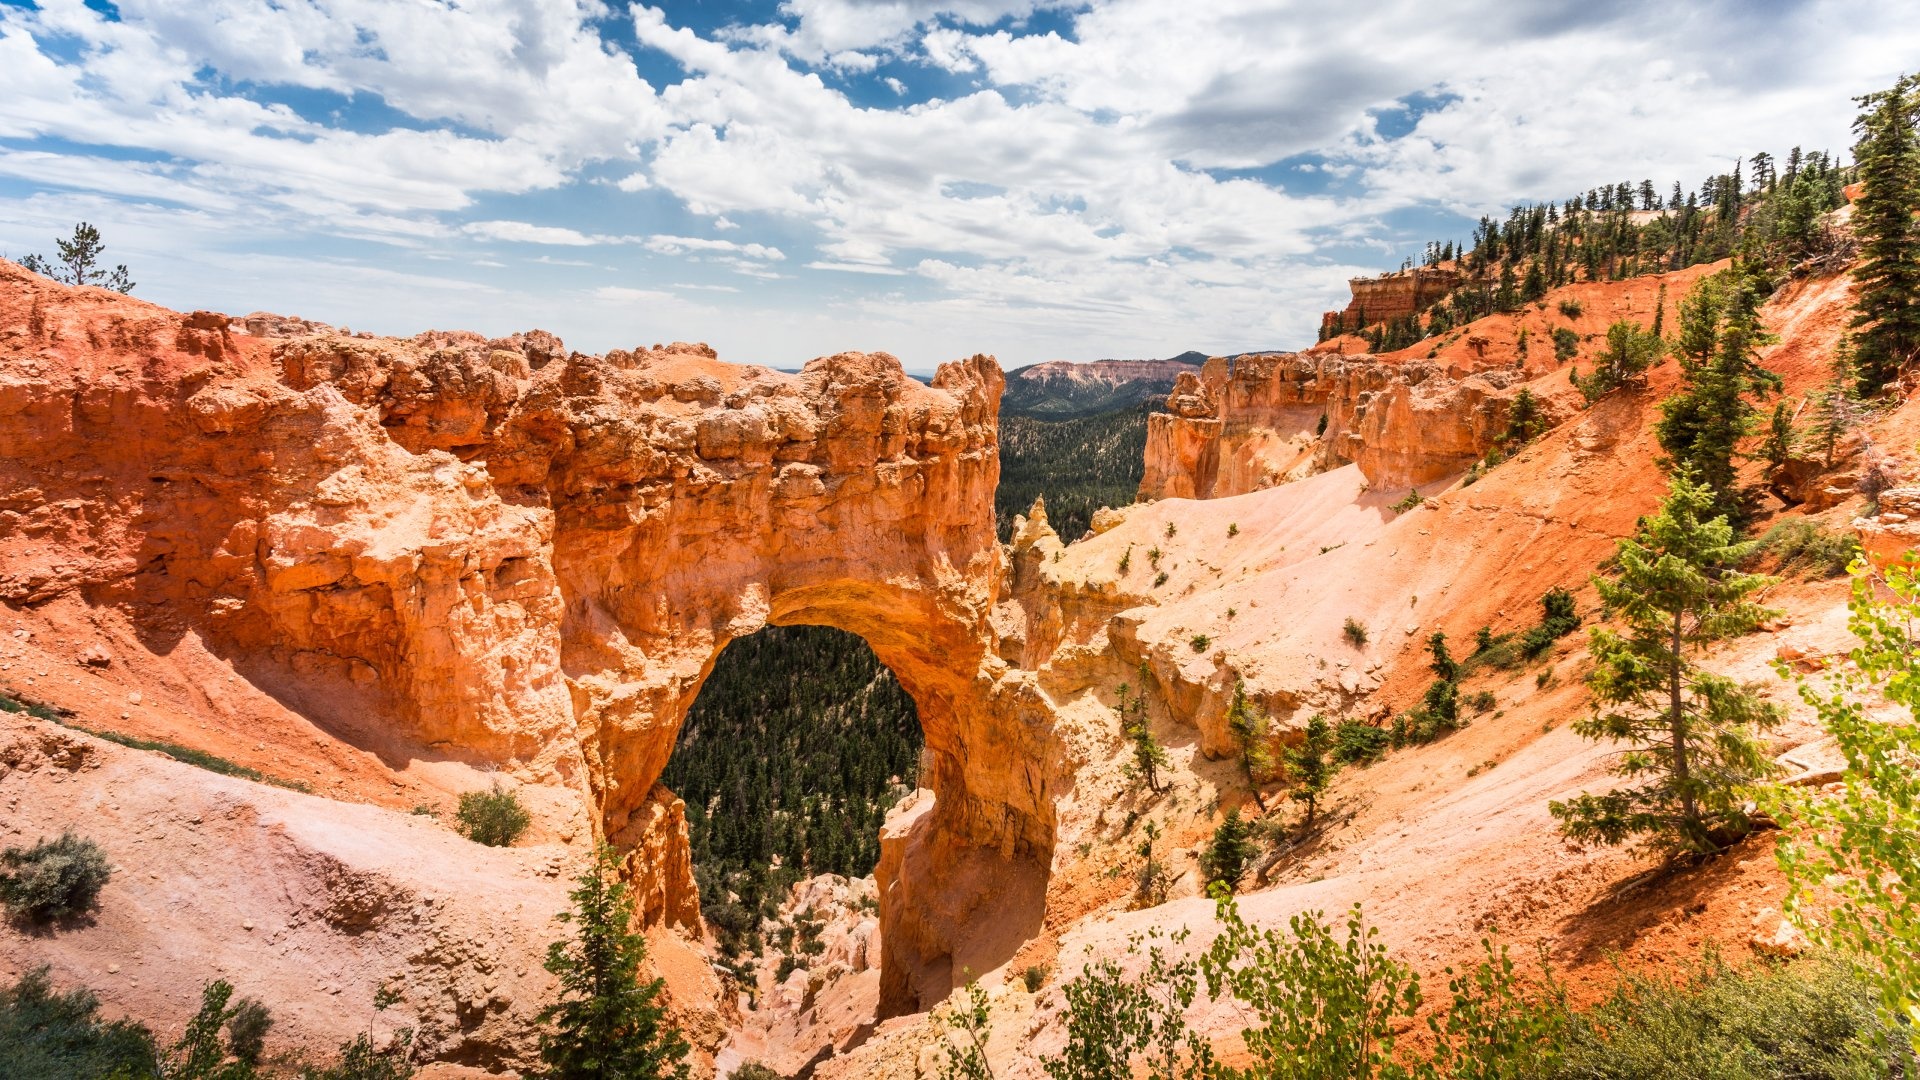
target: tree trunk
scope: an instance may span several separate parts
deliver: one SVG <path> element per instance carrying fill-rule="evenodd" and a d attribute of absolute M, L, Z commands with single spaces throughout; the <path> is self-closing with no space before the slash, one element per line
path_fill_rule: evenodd
<path fill-rule="evenodd" d="M 1673 750 L 1673 777 L 1680 790 L 1682 817 L 1689 826 L 1699 824 L 1698 812 L 1690 783 L 1690 769 L 1687 725 L 1682 707 L 1682 611 L 1675 610 L 1671 640 L 1669 723 Z"/>

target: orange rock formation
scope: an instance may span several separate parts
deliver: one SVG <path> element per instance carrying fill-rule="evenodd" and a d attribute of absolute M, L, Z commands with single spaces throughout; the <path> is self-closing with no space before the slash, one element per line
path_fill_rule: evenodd
<path fill-rule="evenodd" d="M 1054 832 L 1046 784 L 1027 763 L 1047 759 L 1045 716 L 993 703 L 1003 664 L 992 652 L 989 619 L 1002 559 L 991 528 L 1000 369 L 986 356 L 944 365 L 929 387 L 906 377 L 892 356 L 851 353 L 818 359 L 797 376 L 720 363 L 706 346 L 680 344 L 587 357 L 541 331 L 499 340 L 437 331 L 406 340 L 356 338 L 293 322 L 288 339 L 250 336 L 290 327 L 259 315 L 240 325 L 209 311 L 184 316 L 101 290 L 67 290 L 0 262 L 0 535 L 0 600 L 30 607 L 63 598 L 128 612 L 153 649 L 189 634 L 323 727 L 361 732 L 387 756 L 466 759 L 577 791 L 598 834 L 625 850 L 648 916 L 670 923 L 698 923 L 680 805 L 656 786 L 682 720 L 721 648 L 771 622 L 828 624 L 863 635 L 918 702 L 936 801 L 891 839 L 881 891 L 884 991 L 893 1009 L 945 995 L 958 949 L 976 971 L 989 961 L 971 945 L 1017 933 L 1004 897 L 1028 895 L 1036 919 Z"/>
<path fill-rule="evenodd" d="M 1462 277 L 1457 270 L 1447 267 L 1419 267 L 1409 270 L 1349 280 L 1351 300 L 1345 309 L 1322 313 L 1322 338 L 1360 330 L 1372 325 L 1419 312 L 1460 285 Z"/>
<path fill-rule="evenodd" d="M 1150 416 L 1140 498 L 1217 498 L 1263 489 L 1353 461 L 1376 489 L 1406 489 L 1456 474 L 1484 455 L 1507 424 L 1507 404 L 1528 376 L 1514 368 L 1490 368 L 1469 374 L 1433 362 L 1321 353 L 1263 355 L 1209 360 L 1198 377 L 1184 374 L 1168 399 L 1168 411 Z"/>

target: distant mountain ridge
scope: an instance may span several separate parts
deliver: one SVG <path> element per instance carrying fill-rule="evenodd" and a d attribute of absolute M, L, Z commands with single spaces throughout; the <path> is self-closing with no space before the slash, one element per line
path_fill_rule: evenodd
<path fill-rule="evenodd" d="M 1002 401 L 1002 415 L 1022 415 L 1051 419 L 1083 416 L 1126 408 L 1167 396 L 1180 372 L 1197 371 L 1207 358 L 1206 353 L 1190 351 L 1165 359 L 1107 359 L 1089 362 L 1049 361 L 1009 371 Z"/>

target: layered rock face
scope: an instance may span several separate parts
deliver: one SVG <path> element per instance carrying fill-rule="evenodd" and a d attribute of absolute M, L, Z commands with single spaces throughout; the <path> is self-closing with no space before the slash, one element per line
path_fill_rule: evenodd
<path fill-rule="evenodd" d="M 1048 760 L 1046 715 L 1000 701 L 1006 665 L 992 653 L 989 614 L 1002 568 L 992 520 L 1000 371 L 986 356 L 944 365 L 929 388 L 907 378 L 891 356 L 850 353 L 815 360 L 796 376 L 720 363 L 706 346 L 675 345 L 588 357 L 539 332 L 500 339 L 438 331 L 405 340 L 352 337 L 256 315 L 240 326 L 207 311 L 185 316 L 99 290 L 67 290 L 0 262 L 0 546 L 0 599 L 24 606 L 67 595 L 132 611 L 157 648 L 194 633 L 282 701 L 386 755 L 486 762 L 579 791 L 602 834 L 624 850 L 649 917 L 671 923 L 697 920 L 680 805 L 656 785 L 684 715 L 721 648 L 769 623 L 831 625 L 862 635 L 916 699 L 929 753 L 933 804 L 901 835 L 881 897 L 887 1003 L 903 1009 L 945 992 L 954 953 L 980 920 L 1006 921 L 986 901 L 998 888 L 1043 888 L 1054 835 L 1046 782 L 1019 764 Z"/>
<path fill-rule="evenodd" d="M 1370 325 L 1403 317 L 1421 311 L 1460 285 L 1462 278 L 1456 270 L 1438 267 L 1420 267 L 1409 270 L 1366 278 L 1350 279 L 1351 300 L 1344 310 L 1324 312 L 1322 320 L 1322 337 L 1360 330 Z"/>
<path fill-rule="evenodd" d="M 1483 456 L 1507 424 L 1507 405 L 1526 375 L 1514 369 L 1493 369 L 1464 374 L 1425 360 L 1382 360 L 1369 356 L 1282 353 L 1209 360 L 1198 376 L 1183 376 L 1168 399 L 1166 412 L 1150 416 L 1140 498 L 1217 498 L 1264 489 L 1353 461 L 1376 490 L 1414 487 L 1457 473 Z"/>

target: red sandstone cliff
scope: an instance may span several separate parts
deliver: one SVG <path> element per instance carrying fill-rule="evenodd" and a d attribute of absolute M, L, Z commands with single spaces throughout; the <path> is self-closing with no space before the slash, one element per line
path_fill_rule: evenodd
<path fill-rule="evenodd" d="M 1140 498 L 1218 498 L 1262 489 L 1354 461 L 1376 490 L 1406 489 L 1459 473 L 1484 455 L 1507 426 L 1507 404 L 1528 376 L 1512 368 L 1496 368 L 1465 374 L 1425 360 L 1392 360 L 1337 354 L 1267 354 L 1209 361 L 1198 377 L 1183 377 L 1168 399 L 1168 411 L 1150 416 Z"/>
<path fill-rule="evenodd" d="M 1462 275 L 1451 267 L 1418 267 L 1409 270 L 1381 274 L 1375 277 L 1349 279 L 1351 298 L 1344 310 L 1323 312 L 1321 335 L 1323 340 L 1340 334 L 1356 332 L 1369 326 L 1423 311 L 1462 283 Z"/>
<path fill-rule="evenodd" d="M 928 387 L 883 353 L 824 356 L 796 375 L 718 362 L 706 346 L 679 344 L 585 356 L 542 331 L 492 341 L 472 333 L 429 332 L 407 340 L 352 337 L 295 321 L 175 312 L 101 290 L 70 290 L 0 262 L 0 601 L 25 609 L 72 603 L 125 618 L 150 650 L 191 637 L 301 716 L 388 761 L 452 759 L 574 792 L 593 832 L 623 849 L 649 919 L 698 928 L 680 803 L 656 785 L 681 721 L 722 647 L 768 623 L 825 623 L 863 635 L 919 704 L 936 800 L 892 839 L 881 894 L 886 994 L 898 1009 L 943 997 L 953 972 L 997 961 L 978 946 L 1036 921 L 1054 835 L 1048 789 L 1014 763 L 1050 759 L 1046 715 L 997 706 L 989 613 L 1002 563 L 992 524 L 1000 369 L 986 356 L 944 365 Z M 1032 915 L 1009 919 L 1009 898 L 1024 896 Z"/>

